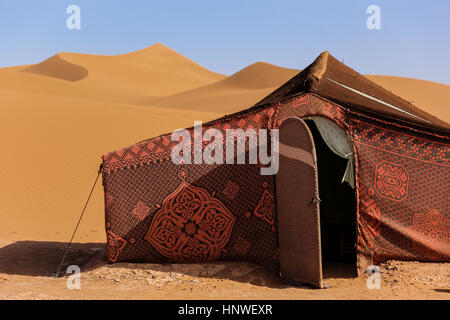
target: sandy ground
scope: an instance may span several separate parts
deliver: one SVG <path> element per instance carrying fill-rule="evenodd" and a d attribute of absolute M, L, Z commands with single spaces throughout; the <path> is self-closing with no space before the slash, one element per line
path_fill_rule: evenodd
<path fill-rule="evenodd" d="M 4 151 L 0 161 L 0 239 L 4 240 L 0 254 L 0 298 L 79 298 L 83 297 L 102 298 L 104 285 L 110 287 L 107 298 L 145 297 L 228 298 L 251 297 L 290 298 L 376 298 L 377 294 L 364 288 L 364 279 L 351 279 L 344 276 L 329 279 L 336 289 L 321 291 L 283 287 L 274 277 L 255 267 L 239 265 L 210 265 L 202 272 L 200 266 L 108 266 L 100 259 L 91 270 L 83 273 L 83 291 L 67 291 L 64 279 L 53 279 L 48 276 L 59 256 L 63 242 L 69 239 L 96 174 L 102 154 L 178 128 L 191 126 L 195 120 L 207 121 L 251 106 L 296 74 L 298 70 L 283 68 L 262 62 L 255 63 L 228 77 L 208 70 L 160 43 L 142 50 L 115 56 L 104 56 L 69 53 L 59 53 L 38 64 L 0 69 L 0 143 Z M 444 120 L 449 121 L 450 86 L 426 81 L 386 76 L 368 76 L 373 80 L 390 90 Z M 93 243 L 105 242 L 103 196 L 102 185 L 98 184 L 87 212 L 75 240 L 79 245 L 79 260 L 85 254 L 102 256 Z M 420 285 L 416 296 L 407 295 L 408 286 L 393 290 L 387 282 L 382 297 L 396 297 L 397 292 L 405 297 L 445 297 L 445 291 L 438 291 L 438 284 Z M 147 282 L 146 270 L 179 274 L 198 278 L 198 284 L 182 277 L 161 287 Z M 439 265 L 420 266 L 416 273 Z M 138 272 L 133 285 L 133 277 L 127 272 Z M 207 274 L 199 277 L 196 270 Z M 354 293 L 354 287 L 362 289 Z"/>
<path fill-rule="evenodd" d="M 104 258 L 104 244 L 98 243 L 74 244 L 68 256 L 60 278 L 53 277 L 65 248 L 64 243 L 56 242 L 30 241 L 9 242 L 3 241 L 0 244 L 0 299 L 250 299 L 434 299 L 450 299 L 450 269 L 449 264 L 405 262 L 387 262 L 381 266 L 381 276 L 380 289 L 369 290 L 366 284 L 368 275 L 357 278 L 353 277 L 351 266 L 334 264 L 324 266 L 324 279 L 331 287 L 327 289 L 312 289 L 308 287 L 295 287 L 282 283 L 276 275 L 257 266 L 245 263 L 179 264 L 133 264 L 129 263 L 107 264 Z M 67 288 L 68 277 L 65 273 L 68 264 L 75 264 L 81 267 L 81 286 L 79 290 Z"/>

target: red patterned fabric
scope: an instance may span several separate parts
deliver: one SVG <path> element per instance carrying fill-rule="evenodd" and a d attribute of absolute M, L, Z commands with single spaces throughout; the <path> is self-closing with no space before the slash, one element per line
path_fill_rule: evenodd
<path fill-rule="evenodd" d="M 375 186 L 377 191 L 380 196 L 393 200 L 398 201 L 402 201 L 406 198 L 408 194 L 409 182 L 409 173 L 403 166 L 392 163 L 386 161 L 382 161 L 376 165 L 375 172 Z"/>
<path fill-rule="evenodd" d="M 448 198 L 450 175 L 450 145 L 413 134 L 354 118 L 350 129 L 357 154 L 357 186 L 359 194 L 358 222 L 358 252 L 367 264 L 378 264 L 388 259 L 429 261 L 450 261 L 449 226 L 450 211 Z"/>
<path fill-rule="evenodd" d="M 238 185 L 232 181 L 229 181 L 225 187 L 223 191 L 223 194 L 227 197 L 232 200 L 236 197 L 240 189 Z"/>
<path fill-rule="evenodd" d="M 107 256 L 110 261 L 153 262 L 205 262 L 217 260 L 246 261 L 256 263 L 274 271 L 278 270 L 277 231 L 274 176 L 261 176 L 259 165 L 242 164 L 226 165 L 176 165 L 170 161 L 170 153 L 175 144 L 170 139 L 170 135 L 164 135 L 103 155 L 103 185 L 104 183 L 107 238 Z M 324 116 L 334 121 L 352 137 L 356 158 L 357 223 L 358 229 L 357 250 L 360 261 L 377 264 L 388 259 L 432 261 L 450 261 L 449 240 L 449 144 L 440 142 L 430 134 L 426 136 L 406 128 L 348 113 L 347 109 L 312 94 L 305 94 L 282 104 L 253 109 L 203 125 L 203 132 L 211 127 L 220 129 L 224 136 L 227 129 L 245 129 L 276 128 L 288 117 Z M 203 143 L 202 148 L 206 148 L 209 143 Z M 190 127 L 191 137 L 195 131 Z"/>
<path fill-rule="evenodd" d="M 264 191 L 258 203 L 258 204 L 254 210 L 254 215 L 264 220 L 269 223 L 269 224 L 274 225 L 274 215 L 275 211 L 274 206 L 274 198 L 271 193 L 266 190 L 264 190 Z"/>
<path fill-rule="evenodd" d="M 204 262 L 217 260 L 246 261 L 257 263 L 273 271 L 277 271 L 277 261 L 274 253 L 277 249 L 276 234 L 273 229 L 275 212 L 274 203 L 274 176 L 261 176 L 259 165 L 244 164 L 240 165 L 196 165 L 192 164 L 176 165 L 170 159 L 170 152 L 174 146 L 169 134 L 139 143 L 135 145 L 103 156 L 103 181 L 105 193 L 106 227 L 110 240 L 107 244 L 108 258 L 111 262 L 122 261 L 145 262 Z M 251 129 L 268 128 L 273 118 L 274 109 L 268 108 L 221 121 L 203 124 L 203 132 L 212 127 L 220 129 L 225 137 L 225 130 L 234 128 Z M 267 200 L 260 203 L 262 196 Z M 190 132 L 193 137 L 194 132 L 191 127 Z M 201 148 L 208 147 L 206 143 Z"/>
<path fill-rule="evenodd" d="M 191 185 L 183 181 L 177 189 L 164 200 L 162 207 L 155 214 L 145 239 L 149 242 L 164 256 L 176 262 L 193 262 L 212 261 L 218 259 L 222 250 L 229 240 L 236 218 L 221 201 L 214 197 L 205 189 Z"/>
<path fill-rule="evenodd" d="M 126 245 L 127 241 L 118 235 L 109 230 L 107 230 L 107 255 L 108 259 L 112 262 L 116 262 L 122 250 Z"/>
<path fill-rule="evenodd" d="M 149 165 L 164 161 L 171 161 L 171 152 L 173 148 L 178 142 L 171 141 L 171 134 L 167 134 L 155 138 L 143 141 L 129 147 L 125 148 L 106 154 L 102 155 L 103 163 L 103 172 L 110 173 L 118 170 L 134 168 L 143 165 Z M 217 121 L 203 124 L 203 133 L 210 128 L 214 128 L 219 129 L 225 137 L 226 129 L 241 129 L 245 130 L 267 128 L 275 110 L 272 108 L 265 109 L 221 121 Z M 187 130 L 191 133 L 191 140 L 194 141 L 194 131 L 192 127 Z M 201 148 L 205 149 L 208 144 L 204 143 Z M 194 145 L 191 145 L 191 150 L 193 153 Z"/>
<path fill-rule="evenodd" d="M 296 117 L 300 118 L 310 116 L 322 116 L 334 121 L 341 127 L 346 130 L 347 128 L 346 113 L 345 109 L 333 103 L 327 101 L 312 94 L 307 94 L 298 97 L 278 106 L 275 113 L 274 126 L 276 128 L 286 119 L 292 117 Z"/>
<path fill-rule="evenodd" d="M 438 251 L 442 252 L 446 255 L 450 255 L 449 246 L 449 234 L 450 220 L 435 209 L 433 209 L 426 213 L 417 213 L 413 215 L 413 223 L 409 231 L 413 239 L 414 238 L 418 240 L 412 242 L 414 249 L 424 255 L 431 256 L 434 258 L 439 259 Z M 438 248 L 438 250 L 430 250 L 430 248 Z"/>

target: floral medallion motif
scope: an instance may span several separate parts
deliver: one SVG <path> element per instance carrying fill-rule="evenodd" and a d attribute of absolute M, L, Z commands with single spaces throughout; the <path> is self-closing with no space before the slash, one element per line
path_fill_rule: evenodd
<path fill-rule="evenodd" d="M 274 204 L 274 198 L 272 194 L 268 191 L 265 189 L 259 201 L 257 206 L 255 208 L 253 214 L 269 223 L 269 224 L 274 225 L 274 213 L 275 209 Z M 267 186 L 267 182 L 264 182 L 263 187 L 266 188 Z"/>
<path fill-rule="evenodd" d="M 176 262 L 206 262 L 218 259 L 222 250 L 229 240 L 236 219 L 233 215 L 221 201 L 214 197 L 205 189 L 191 185 L 183 180 L 179 187 L 165 199 L 160 209 L 156 212 L 145 238 L 149 242 L 164 256 Z"/>
<path fill-rule="evenodd" d="M 132 211 L 132 214 L 136 216 L 138 218 L 142 220 L 144 220 L 148 214 L 150 210 L 150 209 L 146 204 L 141 201 L 138 201 L 138 202 Z"/>
<path fill-rule="evenodd" d="M 111 230 L 107 230 L 107 240 L 106 251 L 108 260 L 112 262 L 116 262 L 120 254 L 127 243 L 127 241 L 118 235 L 114 234 Z"/>

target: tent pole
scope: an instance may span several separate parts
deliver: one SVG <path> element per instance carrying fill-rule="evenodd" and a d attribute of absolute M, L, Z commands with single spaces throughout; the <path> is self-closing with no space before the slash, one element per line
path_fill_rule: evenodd
<path fill-rule="evenodd" d="M 55 276 L 56 279 L 58 277 L 66 257 L 69 250 L 72 244 L 74 237 L 79 226 L 86 209 L 90 200 L 94 190 L 102 171 L 102 164 L 101 164 L 96 178 L 84 206 L 78 221 L 71 238 L 67 246 L 63 257 L 61 261 Z"/>

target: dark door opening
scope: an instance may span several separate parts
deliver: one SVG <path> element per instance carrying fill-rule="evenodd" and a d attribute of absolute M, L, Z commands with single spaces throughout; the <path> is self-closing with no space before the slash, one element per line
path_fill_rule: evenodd
<path fill-rule="evenodd" d="M 322 255 L 324 274 L 328 273 L 326 268 L 337 263 L 346 263 L 356 274 L 356 201 L 355 192 L 346 182 L 342 183 L 342 179 L 347 165 L 347 160 L 340 157 L 330 150 L 321 135 L 313 120 L 305 120 L 313 136 L 316 150 L 318 173 L 320 204 L 320 215 Z"/>

